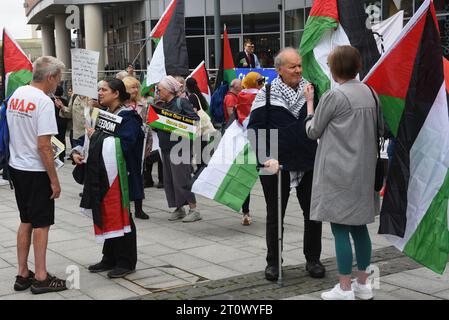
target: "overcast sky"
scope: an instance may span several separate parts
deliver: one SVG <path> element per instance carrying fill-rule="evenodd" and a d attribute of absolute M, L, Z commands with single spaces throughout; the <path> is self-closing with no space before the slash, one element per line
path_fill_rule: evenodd
<path fill-rule="evenodd" d="M 31 26 L 27 24 L 27 20 L 25 14 L 25 10 L 23 7 L 23 0 L 0 0 L 0 39 L 2 36 L 2 31 L 5 25 L 7 29 L 15 39 L 24 39 L 31 38 Z"/>

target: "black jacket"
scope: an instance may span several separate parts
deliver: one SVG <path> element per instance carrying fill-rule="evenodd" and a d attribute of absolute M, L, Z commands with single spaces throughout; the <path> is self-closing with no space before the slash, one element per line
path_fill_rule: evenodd
<path fill-rule="evenodd" d="M 245 51 L 242 51 L 238 53 L 236 65 L 237 63 L 237 68 L 256 68 L 255 62 L 256 64 L 256 59 L 255 54 L 251 54 L 253 55 L 253 58 L 251 62 L 249 60 L 247 55 Z M 244 66 L 242 62 L 242 60 L 245 60 L 247 64 L 247 66 Z"/>
<path fill-rule="evenodd" d="M 254 129 L 256 133 L 256 140 L 249 139 L 253 150 L 257 150 L 256 154 L 259 164 L 264 160 L 259 158 L 258 150 L 259 140 L 259 134 L 256 129 L 278 129 L 278 141 L 270 141 L 270 135 L 267 131 L 265 144 L 270 152 L 272 148 L 278 148 L 278 159 L 284 170 L 289 171 L 300 171 L 307 172 L 313 170 L 314 163 L 317 146 L 317 142 L 308 138 L 306 134 L 304 120 L 307 114 L 307 108 L 305 104 L 301 110 L 298 119 L 285 108 L 278 106 L 267 105 L 256 109 L 251 112 L 248 127 L 248 129 Z"/>

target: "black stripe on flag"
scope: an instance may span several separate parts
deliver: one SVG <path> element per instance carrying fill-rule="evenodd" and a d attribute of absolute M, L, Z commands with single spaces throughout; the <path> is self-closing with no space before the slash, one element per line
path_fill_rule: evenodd
<path fill-rule="evenodd" d="M 426 21 L 421 38 L 421 43 L 418 49 L 405 103 L 405 108 L 398 129 L 397 139 L 387 181 L 387 191 L 384 198 L 380 218 L 379 233 L 396 235 L 403 238 L 406 226 L 407 196 L 410 174 L 410 151 L 433 105 L 444 80 L 441 41 L 430 10 L 425 17 Z"/>
<path fill-rule="evenodd" d="M 359 51 L 362 57 L 363 63 L 362 69 L 359 75 L 360 79 L 363 79 L 380 57 L 380 54 L 373 34 L 371 30 L 367 29 L 366 24 L 368 17 L 363 8 L 363 6 L 359 0 L 338 0 L 338 7 L 340 23 L 349 39 L 351 46 L 356 47 Z"/>
<path fill-rule="evenodd" d="M 165 66 L 167 75 L 176 75 L 187 76 L 189 73 L 188 55 L 185 35 L 184 4 L 184 0 L 177 0 L 176 8 L 164 34 L 163 39 L 164 48 Z"/>

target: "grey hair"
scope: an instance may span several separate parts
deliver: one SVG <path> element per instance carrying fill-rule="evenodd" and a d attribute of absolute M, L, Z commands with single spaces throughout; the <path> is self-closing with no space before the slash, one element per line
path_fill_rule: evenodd
<path fill-rule="evenodd" d="M 118 72 L 115 77 L 117 79 L 122 80 L 126 77 L 129 76 L 128 72 L 123 70 L 123 71 Z"/>
<path fill-rule="evenodd" d="M 274 62 L 274 66 L 277 70 L 280 67 L 284 64 L 284 60 L 283 57 L 285 52 L 288 52 L 293 51 L 299 55 L 298 50 L 292 47 L 286 47 L 282 49 L 281 49 L 275 57 Z"/>
<path fill-rule="evenodd" d="M 42 56 L 37 59 L 33 64 L 33 82 L 43 82 L 47 76 L 53 76 L 57 75 L 62 72 L 65 67 L 64 63 L 54 57 L 50 56 Z"/>
<path fill-rule="evenodd" d="M 230 84 L 230 87 L 235 89 L 236 84 L 239 82 L 241 83 L 241 80 L 237 78 L 235 79 L 233 79 Z"/>

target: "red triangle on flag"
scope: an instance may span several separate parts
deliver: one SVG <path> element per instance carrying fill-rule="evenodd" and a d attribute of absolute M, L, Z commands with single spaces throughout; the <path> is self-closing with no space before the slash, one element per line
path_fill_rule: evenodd
<path fill-rule="evenodd" d="M 366 83 L 374 88 L 378 94 L 385 95 L 401 99 L 405 99 L 409 86 L 410 79 L 411 79 L 418 49 L 421 42 L 421 38 L 426 19 L 426 15 L 423 15 L 420 19 L 398 44 L 393 48 L 391 50 L 387 58 L 380 60 L 375 72 L 367 76 Z M 389 81 L 387 85 L 384 79 L 394 79 L 394 81 Z"/>
<path fill-rule="evenodd" d="M 11 72 L 15 72 L 21 70 L 27 70 L 32 71 L 32 64 L 31 62 L 22 50 L 18 44 L 10 35 L 8 31 L 5 28 L 3 31 L 3 50 L 4 54 L 3 61 L 4 61 L 5 75 Z"/>
<path fill-rule="evenodd" d="M 150 104 L 147 120 L 147 124 L 153 123 L 154 122 L 158 120 L 159 118 L 158 114 L 155 111 L 153 106 L 151 105 Z"/>
<path fill-rule="evenodd" d="M 208 80 L 208 74 L 205 66 L 205 62 L 203 60 L 197 67 L 189 76 L 188 78 L 191 77 L 195 79 L 201 92 L 206 99 L 209 104 L 210 102 L 210 92 Z"/>

